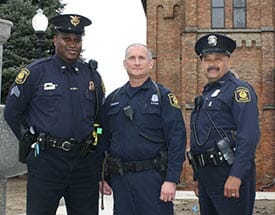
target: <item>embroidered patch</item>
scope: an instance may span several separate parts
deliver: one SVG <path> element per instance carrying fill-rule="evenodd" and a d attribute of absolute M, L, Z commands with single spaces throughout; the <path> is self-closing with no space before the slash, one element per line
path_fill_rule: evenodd
<path fill-rule="evenodd" d="M 15 81 L 16 84 L 23 84 L 26 80 L 29 75 L 30 75 L 30 71 L 26 68 L 23 68 L 17 75 Z"/>
<path fill-rule="evenodd" d="M 169 93 L 168 95 L 170 103 L 172 106 L 177 108 L 180 109 L 181 107 L 179 104 L 178 100 L 175 94 L 173 93 Z"/>
<path fill-rule="evenodd" d="M 250 94 L 249 89 L 248 89 L 245 87 L 238 87 L 237 89 L 236 87 L 235 94 L 235 98 L 236 102 L 243 103 L 245 103 L 250 102 L 251 98 Z"/>
<path fill-rule="evenodd" d="M 14 95 L 18 98 L 20 95 L 20 91 L 17 85 L 15 86 L 11 89 L 10 96 Z"/>

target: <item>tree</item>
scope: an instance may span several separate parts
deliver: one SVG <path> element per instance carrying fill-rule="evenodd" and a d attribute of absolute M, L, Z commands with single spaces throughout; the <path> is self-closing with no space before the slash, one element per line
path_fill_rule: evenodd
<path fill-rule="evenodd" d="M 8 41 L 3 46 L 3 57 L 2 80 L 2 94 L 1 103 L 5 102 L 9 88 L 15 78 L 16 74 L 20 69 L 22 67 L 32 62 L 36 57 L 37 52 L 37 48 L 36 44 L 37 38 L 32 27 L 32 17 L 34 16 L 39 5 L 39 0 L 0 0 L 0 18 L 8 20 L 12 22 L 13 26 L 11 30 L 11 35 Z M 55 0 L 50 0 L 44 1 L 40 0 L 41 6 L 44 12 L 47 17 L 52 17 L 62 12 L 65 5 Z M 52 39 L 53 33 L 54 31 L 52 27 L 48 27 L 45 36 L 45 40 L 43 44 L 42 43 L 43 56 L 47 56 L 53 52 Z"/>

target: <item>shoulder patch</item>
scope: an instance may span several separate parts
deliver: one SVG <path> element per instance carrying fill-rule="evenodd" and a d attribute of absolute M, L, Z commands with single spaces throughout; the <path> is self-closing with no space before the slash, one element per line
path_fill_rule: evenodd
<path fill-rule="evenodd" d="M 30 75 L 30 71 L 26 68 L 23 68 L 17 75 L 15 81 L 16 84 L 23 84 L 26 80 L 29 75 Z"/>
<path fill-rule="evenodd" d="M 175 107 L 176 108 L 180 109 L 181 107 L 179 104 L 178 100 L 175 94 L 173 93 L 169 93 L 168 95 L 171 106 Z"/>
<path fill-rule="evenodd" d="M 236 89 L 234 93 L 235 93 L 235 98 L 236 102 L 241 103 L 247 103 L 251 101 L 251 98 L 250 93 L 248 88 L 244 87 L 240 87 L 236 88 Z"/>

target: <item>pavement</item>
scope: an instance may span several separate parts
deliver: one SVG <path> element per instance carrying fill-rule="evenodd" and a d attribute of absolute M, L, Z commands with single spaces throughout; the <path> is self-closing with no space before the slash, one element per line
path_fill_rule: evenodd
<path fill-rule="evenodd" d="M 99 209 L 99 215 L 109 215 L 113 214 L 113 200 L 112 196 L 104 196 L 104 210 Z M 176 199 L 197 199 L 197 197 L 195 196 L 193 191 L 177 191 L 176 194 Z M 256 192 L 256 200 L 261 200 L 266 199 L 271 200 L 275 200 L 275 192 Z M 56 215 L 66 215 L 66 209 L 63 201 L 61 201 L 58 209 Z M 25 214 L 17 214 L 20 215 L 27 215 Z"/>

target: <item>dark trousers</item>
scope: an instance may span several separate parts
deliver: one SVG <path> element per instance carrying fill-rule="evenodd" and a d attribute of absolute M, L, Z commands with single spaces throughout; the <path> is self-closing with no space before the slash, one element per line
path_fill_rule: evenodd
<path fill-rule="evenodd" d="M 34 157 L 33 152 L 28 156 L 27 163 L 28 168 L 27 187 L 27 215 L 55 215 L 60 199 L 64 196 L 68 215 L 98 215 L 98 174 L 96 168 L 96 157 L 94 153 L 90 153 L 87 157 L 82 158 L 79 151 L 72 151 L 66 152 L 59 149 L 49 149 L 48 151 L 40 152 L 40 156 Z"/>
<path fill-rule="evenodd" d="M 114 215 L 173 215 L 173 206 L 172 202 L 166 203 L 160 200 L 160 194 L 161 186 L 163 182 L 163 177 L 155 170 L 148 170 L 150 171 L 136 172 L 131 172 L 127 173 L 123 176 L 111 175 L 111 184 L 113 189 L 114 203 Z"/>
<path fill-rule="evenodd" d="M 225 162 L 222 166 L 214 167 L 209 166 L 201 168 L 199 171 L 199 197 L 200 209 L 201 215 L 252 215 L 255 199 L 255 168 L 252 164 L 253 167 L 249 175 L 242 182 L 240 189 L 240 198 L 230 198 L 224 197 L 224 185 L 226 180 L 230 172 L 230 168 Z"/>

